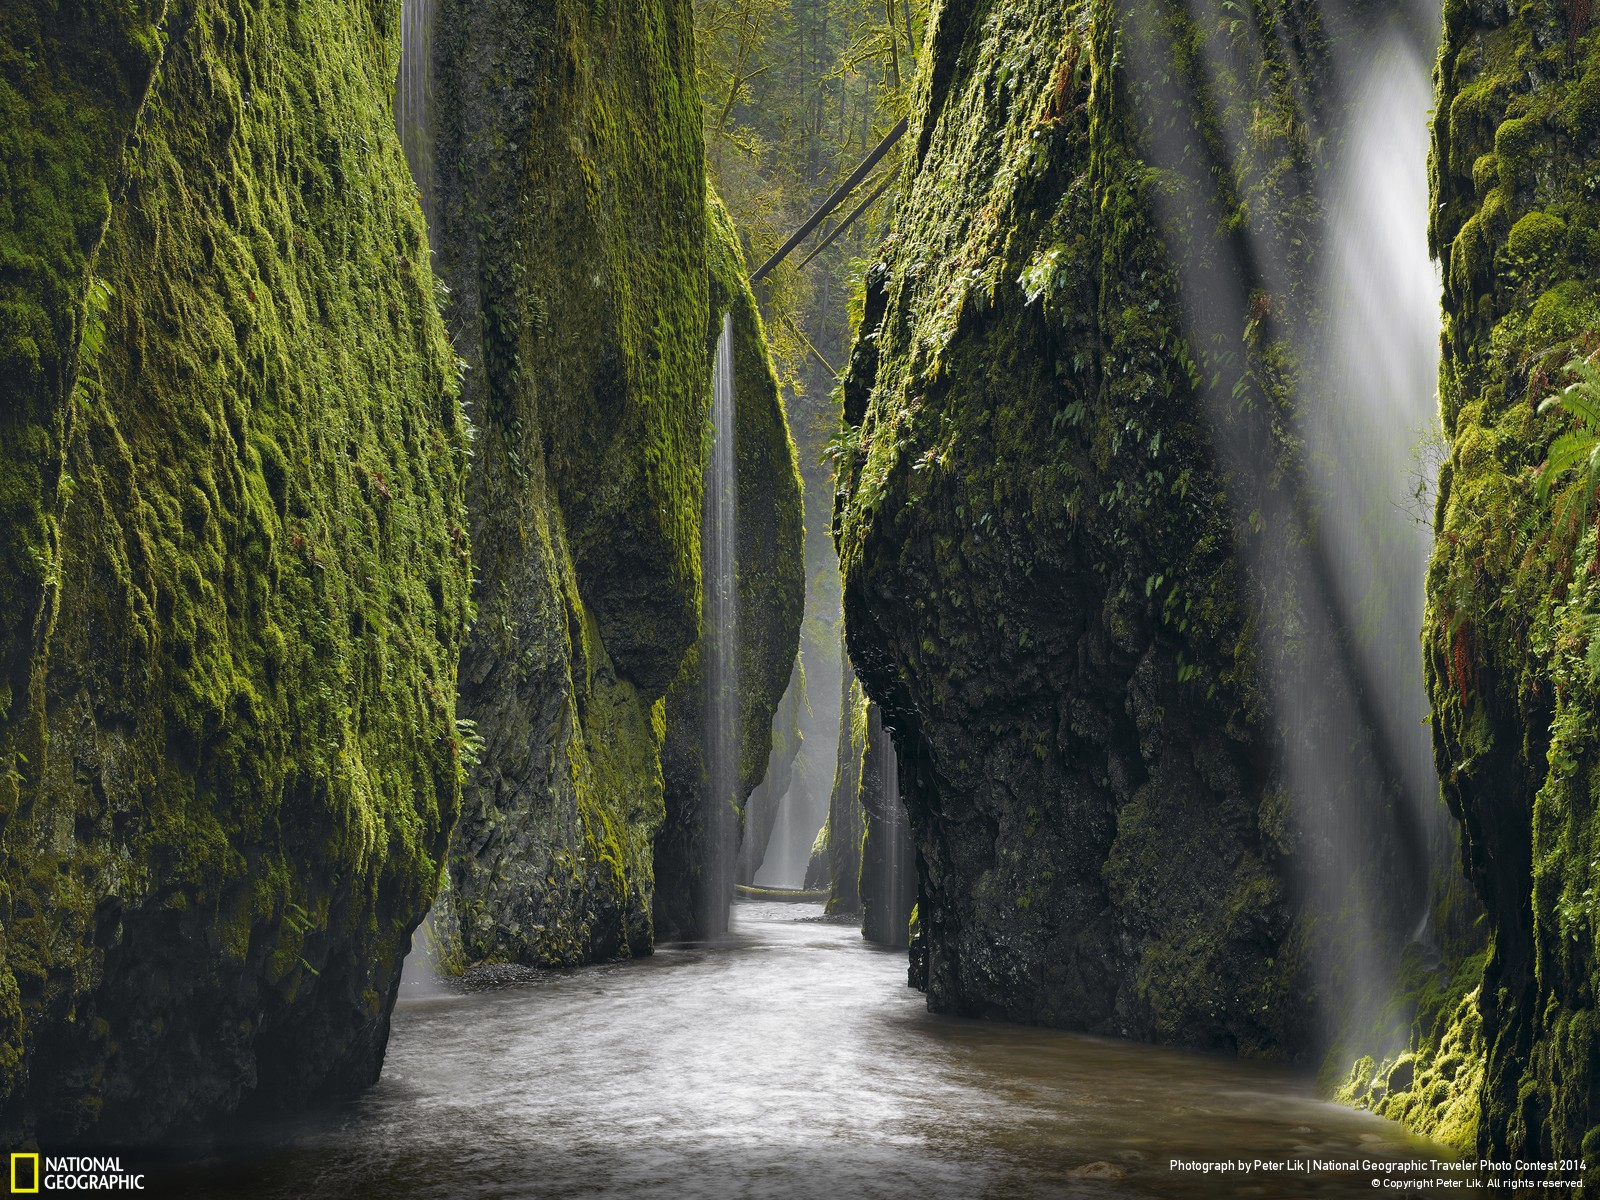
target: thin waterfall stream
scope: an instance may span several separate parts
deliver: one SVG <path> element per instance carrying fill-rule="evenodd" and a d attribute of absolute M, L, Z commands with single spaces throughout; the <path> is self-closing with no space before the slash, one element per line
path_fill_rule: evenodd
<path fill-rule="evenodd" d="M 431 96 L 433 76 L 433 34 L 435 15 L 435 0 L 403 0 L 401 11 L 401 55 L 397 74 L 394 104 L 396 126 L 407 161 L 418 190 L 419 201 L 431 236 L 437 219 L 434 197 L 431 125 Z"/>
<path fill-rule="evenodd" d="M 733 317 L 724 313 L 714 360 L 709 454 L 702 535 L 704 683 L 707 785 L 704 832 L 705 846 L 702 929 L 708 937 L 725 931 L 739 836 L 738 813 L 741 802 L 739 691 L 738 499 Z"/>

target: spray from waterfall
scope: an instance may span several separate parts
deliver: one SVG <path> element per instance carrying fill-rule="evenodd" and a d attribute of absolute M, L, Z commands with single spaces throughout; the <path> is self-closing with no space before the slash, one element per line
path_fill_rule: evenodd
<path fill-rule="evenodd" d="M 432 202 L 432 144 L 429 107 L 432 72 L 432 34 L 435 10 L 433 0 L 403 0 L 401 22 L 401 54 L 397 72 L 394 99 L 395 126 L 418 194 L 430 243 L 434 237 L 435 213 Z M 401 978 L 409 996 L 434 993 L 441 979 L 461 972 L 463 964 L 452 961 L 450 946 L 459 947 L 459 932 L 449 897 L 449 878 L 444 875 L 439 894 L 422 924 L 414 931 Z"/>
<path fill-rule="evenodd" d="M 1323 283 L 1329 317 L 1319 357 L 1324 393 L 1321 402 L 1303 405 L 1301 427 L 1309 448 L 1323 543 L 1333 567 L 1334 607 L 1351 640 L 1379 724 L 1388 731 L 1405 818 L 1424 832 L 1432 860 L 1453 849 L 1452 823 L 1441 801 L 1433 758 L 1420 640 L 1440 447 L 1437 400 L 1440 275 L 1427 250 L 1427 114 L 1432 101 L 1430 62 L 1412 40 L 1395 31 L 1360 65 L 1343 153 L 1334 165 L 1326 192 L 1327 233 Z M 1413 938 L 1428 936 L 1428 906 L 1424 903 L 1410 932 Z"/>
<path fill-rule="evenodd" d="M 732 315 L 725 313 L 714 364 L 709 466 L 706 476 L 702 537 L 703 607 L 702 638 L 707 789 L 702 824 L 703 849 L 700 927 L 707 937 L 726 932 L 739 830 L 740 762 L 737 561 L 737 486 L 735 444 L 735 397 Z"/>
<path fill-rule="evenodd" d="M 1405 1030 L 1390 1009 L 1404 942 L 1425 931 L 1432 881 L 1454 869 L 1426 727 L 1420 644 L 1423 571 L 1432 541 L 1414 483 L 1426 470 L 1416 458 L 1436 420 L 1438 278 L 1426 255 L 1428 44 L 1440 25 L 1437 2 L 1402 4 L 1376 26 L 1331 0 L 1321 8 L 1333 57 L 1311 76 L 1291 78 L 1306 146 L 1328 148 L 1300 175 L 1278 182 L 1284 195 L 1220 245 L 1217 231 L 1230 227 L 1217 179 L 1250 172 L 1261 154 L 1263 106 L 1216 102 L 1205 110 L 1170 69 L 1168 31 L 1131 18 L 1126 59 L 1146 116 L 1146 154 L 1168 181 L 1158 195 L 1173 243 L 1189 340 L 1215 377 L 1204 390 L 1214 443 L 1241 529 L 1241 553 L 1250 576 L 1262 681 L 1274 716 L 1278 776 L 1289 800 L 1302 895 L 1314 922 L 1313 956 L 1329 1038 L 1347 1030 L 1399 1042 Z M 1297 17 L 1275 9 L 1242 22 L 1226 0 L 1196 0 L 1187 11 L 1208 35 L 1195 88 L 1223 97 L 1306 45 Z M 1299 464 L 1284 475 L 1271 406 L 1250 402 L 1252 384 L 1234 348 L 1267 325 L 1313 351 L 1300 366 L 1290 438 L 1299 444 Z M 1209 125 L 1219 137 L 1198 154 L 1199 131 Z M 1295 225 L 1290 213 L 1313 214 L 1314 230 Z M 1323 252 L 1308 263 L 1302 247 L 1318 242 Z M 1288 138 L 1269 151 L 1287 155 Z"/>

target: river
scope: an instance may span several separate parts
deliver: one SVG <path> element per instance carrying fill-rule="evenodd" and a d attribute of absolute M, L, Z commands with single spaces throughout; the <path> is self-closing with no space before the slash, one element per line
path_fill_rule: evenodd
<path fill-rule="evenodd" d="M 652 959 L 563 971 L 500 971 L 463 988 L 408 982 L 398 1002 L 383 1080 L 354 1102 L 274 1127 L 163 1180 L 160 1195 L 263 1197 L 745 1197 L 762 1198 L 1125 1197 L 1374 1195 L 1372 1174 L 1265 1173 L 1220 1177 L 1172 1171 L 1170 1161 L 1443 1158 L 1445 1152 L 1380 1119 L 1318 1101 L 1305 1079 L 1271 1067 L 1059 1032 L 929 1015 L 920 994 L 905 987 L 906 955 L 867 945 L 853 927 L 822 922 L 818 905 L 740 904 L 729 936 L 715 946 L 663 947 Z"/>

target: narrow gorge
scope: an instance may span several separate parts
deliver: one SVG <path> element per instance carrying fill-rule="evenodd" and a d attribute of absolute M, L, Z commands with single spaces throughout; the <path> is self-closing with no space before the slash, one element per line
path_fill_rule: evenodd
<path fill-rule="evenodd" d="M 1338 1196 L 1392 1188 L 1600 1190 L 1600 840 L 1600 32 L 1585 0 L 299 0 L 0 1 L 0 1132 L 18 1188 L 85 1188 L 60 1155 L 112 1155 L 152 1193 L 181 1196 Z"/>

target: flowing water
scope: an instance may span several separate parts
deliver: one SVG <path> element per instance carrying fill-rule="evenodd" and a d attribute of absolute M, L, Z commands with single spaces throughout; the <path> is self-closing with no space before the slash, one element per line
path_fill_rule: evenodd
<path fill-rule="evenodd" d="M 736 410 L 732 313 L 724 315 L 714 363 L 710 458 L 707 472 L 702 537 L 703 613 L 705 746 L 708 787 L 704 817 L 704 849 L 701 930 L 715 934 L 725 930 L 739 833 L 737 807 L 740 801 L 739 649 L 737 491 L 735 432 Z"/>
<path fill-rule="evenodd" d="M 1323 466 L 1318 498 L 1342 622 L 1349 631 L 1379 719 L 1389 732 L 1401 791 L 1418 824 L 1435 837 L 1451 826 L 1433 760 L 1419 639 L 1423 621 L 1426 567 L 1433 548 L 1433 501 L 1444 444 L 1437 402 L 1441 277 L 1428 252 L 1428 115 L 1432 106 L 1431 58 L 1410 39 L 1399 35 L 1378 39 L 1377 51 L 1352 70 L 1358 80 L 1344 153 L 1332 171 L 1327 200 L 1329 233 L 1324 282 L 1329 314 L 1321 358 L 1329 402 L 1308 406 L 1302 425 L 1314 461 Z"/>
<path fill-rule="evenodd" d="M 870 828 L 863 850 L 861 893 L 864 907 L 863 932 L 869 939 L 886 946 L 903 947 L 909 945 L 909 921 L 917 896 L 916 868 L 907 815 L 901 795 L 898 752 L 891 729 L 883 724 L 881 709 L 874 703 L 869 710 L 868 726 L 869 752 L 875 759 L 874 795 L 863 794 L 864 805 L 868 808 Z"/>
<path fill-rule="evenodd" d="M 418 189 L 419 199 L 431 237 L 435 222 L 432 180 L 432 140 L 430 134 L 430 113 L 432 78 L 432 34 L 434 22 L 434 0 L 403 0 L 401 12 L 401 57 L 398 65 L 394 103 L 396 125 L 409 167 Z"/>
<path fill-rule="evenodd" d="M 563 971 L 517 971 L 440 994 L 410 988 L 398 1003 L 383 1080 L 355 1102 L 279 1127 L 159 1182 L 161 1196 L 376 1200 L 381 1197 L 919 1197 L 1308 1197 L 1372 1195 L 1375 1170 L 1210 1176 L 1172 1171 L 1171 1159 L 1382 1160 L 1443 1157 L 1443 1152 L 1374 1117 L 1319 1102 L 1303 1080 L 1271 1067 L 1030 1028 L 933 1016 L 905 982 L 905 956 L 871 946 L 852 928 L 818 921 L 819 905 L 737 905 L 731 935 L 715 945 L 665 947 L 649 960 Z"/>

